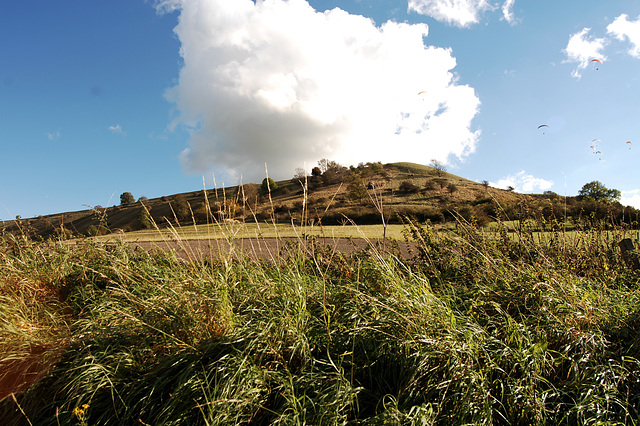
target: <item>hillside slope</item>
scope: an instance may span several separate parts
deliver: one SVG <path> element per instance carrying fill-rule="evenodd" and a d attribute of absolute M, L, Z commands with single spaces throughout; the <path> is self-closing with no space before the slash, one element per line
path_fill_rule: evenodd
<path fill-rule="evenodd" d="M 395 163 L 389 164 L 369 163 L 348 169 L 339 165 L 320 174 L 302 179 L 293 179 L 276 182 L 276 189 L 269 194 L 263 192 L 258 184 L 195 191 L 140 201 L 126 205 L 41 216 L 36 218 L 7 221 L 0 224 L 2 229 L 9 232 L 20 232 L 45 238 L 54 235 L 66 237 L 131 231 L 150 226 L 144 219 L 146 210 L 159 228 L 177 223 L 204 223 L 227 220 L 299 222 L 304 214 L 306 220 L 324 224 L 337 224 L 349 219 L 359 224 L 381 223 L 380 206 L 387 222 L 399 222 L 403 216 L 409 216 L 419 221 L 429 220 L 436 223 L 451 220 L 454 211 L 471 220 L 486 223 L 496 212 L 497 206 L 514 204 L 533 196 L 494 188 L 427 166 L 410 163 Z"/>

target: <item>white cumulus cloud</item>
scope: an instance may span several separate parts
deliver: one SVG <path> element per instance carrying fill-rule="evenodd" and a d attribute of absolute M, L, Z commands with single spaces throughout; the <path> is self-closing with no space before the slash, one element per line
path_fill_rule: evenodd
<path fill-rule="evenodd" d="M 490 183 L 491 186 L 497 188 L 506 189 L 509 187 L 513 187 L 515 191 L 523 193 L 532 192 L 541 192 L 549 189 L 553 186 L 553 182 L 544 179 L 538 178 L 526 173 L 525 171 L 521 171 L 513 175 L 510 175 L 501 179 L 494 183 Z"/>
<path fill-rule="evenodd" d="M 182 67 L 177 85 L 167 91 L 167 98 L 176 104 L 179 114 L 175 124 L 190 126 L 189 146 L 181 155 L 183 166 L 190 172 L 220 171 L 250 179 L 264 175 L 264 164 L 286 177 L 303 164 L 313 164 L 323 157 L 348 165 L 364 161 L 410 161 L 426 163 L 434 158 L 445 162 L 450 155 L 462 158 L 474 151 L 479 134 L 471 125 L 480 104 L 473 88 L 459 83 L 453 71 L 456 61 L 450 50 L 424 45 L 429 28 L 424 24 L 413 25 L 389 21 L 378 28 L 370 19 L 335 9 L 320 14 L 304 0 L 232 0 L 174 0 L 161 3 L 164 10 L 180 10 L 179 22 L 175 31 L 181 43 Z"/>
<path fill-rule="evenodd" d="M 576 68 L 572 71 L 572 76 L 580 79 L 582 70 L 589 66 L 591 60 L 594 59 L 606 60 L 603 51 L 607 41 L 603 38 L 597 38 L 589 36 L 590 28 L 584 28 L 579 32 L 575 33 L 570 36 L 569 41 L 564 51 L 566 55 L 565 63 L 576 63 Z"/>
<path fill-rule="evenodd" d="M 621 191 L 620 203 L 625 206 L 631 206 L 637 209 L 640 209 L 640 188 L 635 190 L 627 191 Z"/>
<path fill-rule="evenodd" d="M 624 41 L 626 38 L 630 42 L 632 46 L 629 50 L 630 55 L 640 58 L 640 17 L 635 21 L 629 21 L 627 14 L 622 14 L 615 19 L 607 28 L 607 32 L 615 37 L 619 40 Z"/>

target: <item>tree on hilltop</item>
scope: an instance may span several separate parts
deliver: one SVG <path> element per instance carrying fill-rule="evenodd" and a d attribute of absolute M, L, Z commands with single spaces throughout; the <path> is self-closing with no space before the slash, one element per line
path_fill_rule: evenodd
<path fill-rule="evenodd" d="M 593 181 L 584 185 L 578 193 L 578 197 L 582 199 L 592 199 L 596 201 L 612 202 L 619 200 L 621 196 L 621 192 L 616 189 L 608 189 L 605 185 L 598 181 Z"/>
<path fill-rule="evenodd" d="M 436 159 L 432 159 L 429 165 L 436 170 L 436 172 L 438 176 L 442 176 L 447 170 L 446 165 L 442 162 Z"/>
<path fill-rule="evenodd" d="M 125 192 L 121 194 L 120 199 L 121 205 L 135 204 L 135 199 L 131 192 Z"/>

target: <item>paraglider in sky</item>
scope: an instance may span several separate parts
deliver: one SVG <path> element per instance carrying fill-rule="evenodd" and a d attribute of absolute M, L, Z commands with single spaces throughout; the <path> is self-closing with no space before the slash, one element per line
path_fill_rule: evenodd
<path fill-rule="evenodd" d="M 545 124 L 542 124 L 538 126 L 538 129 L 545 128 L 549 128 L 549 126 Z M 544 130 L 543 133 L 544 134 L 545 134 Z"/>
<path fill-rule="evenodd" d="M 628 146 L 630 150 L 631 148 L 632 143 L 629 141 L 627 141 L 626 143 Z"/>
<path fill-rule="evenodd" d="M 596 142 L 597 141 L 601 142 L 601 140 L 597 138 L 596 138 L 592 140 L 592 142 Z"/>
<path fill-rule="evenodd" d="M 597 62 L 595 63 L 603 64 L 603 62 L 599 59 L 595 58 L 590 61 L 590 63 L 592 63 Z M 596 71 L 597 70 L 600 68 L 596 67 Z"/>
<path fill-rule="evenodd" d="M 421 91 L 417 94 L 420 95 L 428 92 L 425 90 L 423 91 Z"/>

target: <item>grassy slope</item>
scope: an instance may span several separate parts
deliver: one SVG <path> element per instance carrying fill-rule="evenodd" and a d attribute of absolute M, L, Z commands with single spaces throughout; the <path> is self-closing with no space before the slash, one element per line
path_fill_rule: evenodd
<path fill-rule="evenodd" d="M 385 164 L 385 171 L 391 179 L 380 192 L 387 220 L 397 214 L 411 213 L 417 210 L 440 215 L 442 211 L 451 210 L 470 205 L 474 200 L 491 198 L 500 203 L 513 203 L 530 196 L 492 188 L 485 188 L 480 184 L 446 172 L 440 177 L 432 167 L 409 163 Z M 0 223 L 0 228 L 15 232 L 32 233 L 48 236 L 64 227 L 75 235 L 86 234 L 89 227 L 100 225 L 100 218 L 105 218 L 110 231 L 120 230 L 129 231 L 139 229 L 137 217 L 143 207 L 139 202 L 129 206 L 113 206 L 100 211 L 92 210 L 64 213 Z M 381 224 L 381 219 L 370 199 L 355 202 L 348 197 L 348 186 L 346 181 L 341 184 L 323 185 L 314 185 L 306 195 L 306 213 L 308 219 L 335 222 L 340 222 L 343 217 L 362 219 L 369 223 Z M 290 223 L 300 219 L 304 195 L 301 185 L 296 180 L 278 182 L 279 190 L 272 194 L 272 202 L 264 198 L 258 206 L 253 197 L 247 204 L 239 202 L 233 218 L 245 222 L 256 222 L 256 213 L 258 222 L 268 222 L 274 209 L 279 212 L 278 223 Z M 169 223 L 176 224 L 175 217 L 170 204 L 176 195 L 148 200 L 144 202 L 159 227 L 166 227 Z M 224 200 L 238 200 L 238 187 L 208 190 L 208 201 L 214 213 Z M 207 223 L 206 214 L 202 214 L 205 199 L 202 190 L 183 194 L 196 214 L 197 223 Z M 437 185 L 432 190 L 424 191 L 425 182 L 443 178 L 456 185 L 457 191 L 450 193 Z M 400 193 L 399 188 L 404 181 L 413 183 L 422 190 L 416 194 Z M 192 224 L 193 219 L 190 213 L 187 219 L 180 223 L 184 226 Z"/>

